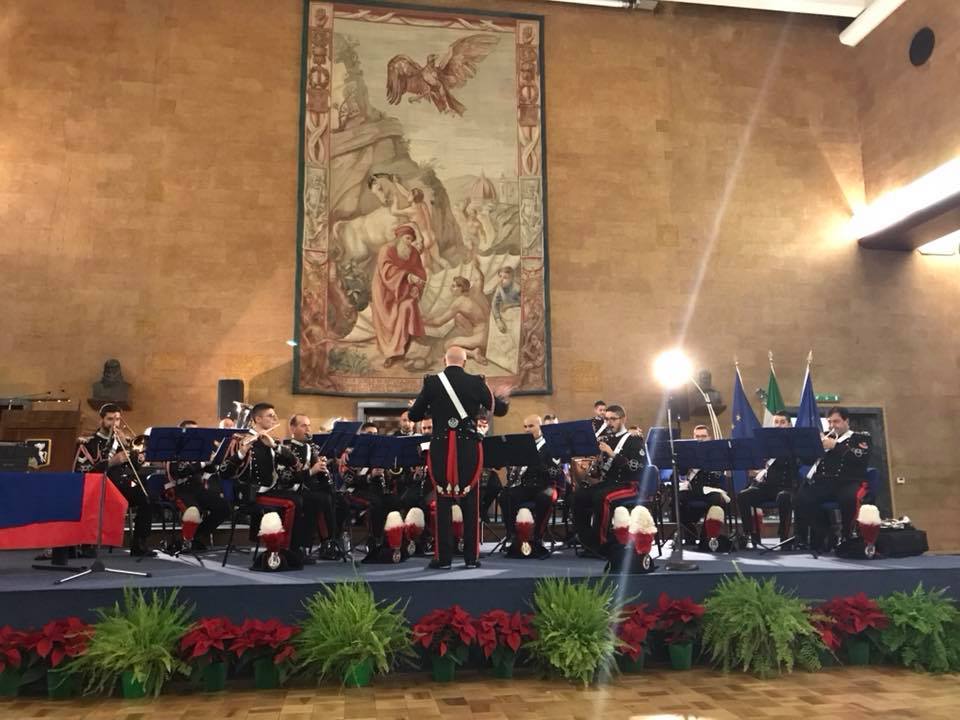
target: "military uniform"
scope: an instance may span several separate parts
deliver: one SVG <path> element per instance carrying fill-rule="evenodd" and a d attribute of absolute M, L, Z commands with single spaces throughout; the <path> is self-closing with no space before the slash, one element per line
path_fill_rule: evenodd
<path fill-rule="evenodd" d="M 826 452 L 809 471 L 797 494 L 796 503 L 796 514 L 797 536 L 802 543 L 807 537 L 812 526 L 815 532 L 814 543 L 819 545 L 826 522 L 820 507 L 823 502 L 835 501 L 839 504 L 842 522 L 842 531 L 845 535 L 850 532 L 856 517 L 857 505 L 863 493 L 862 484 L 865 480 L 872 444 L 870 433 L 848 431 L 838 439 L 834 448 Z"/>
<path fill-rule="evenodd" d="M 173 461 L 166 463 L 166 476 L 165 491 L 176 503 L 181 513 L 191 506 L 196 506 L 200 512 L 203 519 L 196 531 L 196 535 L 202 547 L 204 538 L 208 539 L 213 532 L 230 515 L 230 507 L 222 494 L 209 488 L 204 478 L 208 469 L 203 463 L 195 461 Z"/>
<path fill-rule="evenodd" d="M 349 514 L 348 504 L 333 487 L 329 473 L 323 471 L 311 476 L 310 469 L 320 457 L 315 446 L 288 437 L 281 444 L 297 458 L 297 464 L 292 467 L 285 467 L 280 472 L 280 483 L 283 488 L 299 492 L 304 499 L 304 511 L 307 521 L 317 524 L 322 523 L 321 534 L 324 540 L 331 540 L 335 539 Z"/>
<path fill-rule="evenodd" d="M 596 550 L 607 541 L 607 527 L 610 521 L 610 507 L 618 500 L 632 496 L 635 492 L 634 483 L 638 481 L 642 470 L 648 463 L 644 440 L 641 436 L 633 435 L 624 427 L 618 432 L 605 431 L 597 439 L 609 445 L 614 452 L 612 456 L 602 455 L 597 467 L 601 482 L 578 489 L 573 495 L 573 507 L 574 525 L 581 543 Z"/>
<path fill-rule="evenodd" d="M 123 448 L 114 435 L 104 435 L 99 431 L 91 437 L 80 440 L 72 471 L 82 473 L 104 473 L 126 499 L 130 508 L 134 509 L 134 526 L 131 544 L 131 555 L 153 554 L 146 549 L 146 541 L 151 530 L 152 518 L 151 502 L 134 473 L 131 463 L 127 461 L 109 467 L 109 459 Z M 141 469 L 136 458 L 130 458 L 136 466 L 137 472 L 142 479 Z"/>
<path fill-rule="evenodd" d="M 387 476 L 385 471 L 379 468 L 347 467 L 343 472 L 343 479 L 348 491 L 347 497 L 350 504 L 366 512 L 366 519 L 368 530 L 368 557 L 374 557 L 382 546 L 384 538 L 384 528 L 387 516 L 390 512 L 401 510 L 398 495 L 387 492 Z"/>
<path fill-rule="evenodd" d="M 441 374 L 425 376 L 421 391 L 409 411 L 410 420 L 420 421 L 429 414 L 433 420 L 433 432 L 428 457 L 428 471 L 437 493 L 437 510 L 435 518 L 435 561 L 438 566 L 449 566 L 453 556 L 452 506 L 459 499 L 464 519 L 464 558 L 468 566 L 478 564 L 480 538 L 479 525 L 479 480 L 482 468 L 482 447 L 475 420 L 484 408 L 499 416 L 505 415 L 509 407 L 506 402 L 494 396 L 482 376 L 469 374 L 460 366 L 448 366 Z M 457 408 L 440 377 L 447 380 L 461 407 Z"/>
<path fill-rule="evenodd" d="M 710 507 L 718 506 L 726 510 L 727 503 L 723 495 L 718 492 L 703 493 L 705 488 L 711 488 L 724 489 L 726 485 L 726 476 L 721 472 L 698 469 L 690 469 L 681 479 L 681 485 L 686 481 L 688 488 L 679 490 L 680 522 L 684 528 L 695 533 L 697 525 L 703 520 Z"/>
<path fill-rule="evenodd" d="M 501 495 L 505 528 L 510 536 L 515 535 L 516 515 L 523 503 L 533 502 L 534 531 L 532 540 L 535 549 L 542 545 L 542 539 L 550 512 L 557 499 L 557 487 L 562 471 L 558 460 L 551 457 L 546 444 L 546 439 L 541 435 L 536 441 L 540 464 L 536 467 L 529 466 L 513 467 L 508 471 L 508 486 Z"/>
<path fill-rule="evenodd" d="M 750 486 L 739 493 L 737 502 L 744 530 L 750 534 L 755 544 L 760 541 L 760 530 L 754 526 L 754 510 L 763 503 L 773 500 L 777 502 L 779 521 L 778 534 L 781 541 L 786 540 L 790 533 L 790 523 L 792 511 L 792 496 L 797 480 L 797 466 L 795 458 L 770 459 L 764 468 L 759 471 Z"/>

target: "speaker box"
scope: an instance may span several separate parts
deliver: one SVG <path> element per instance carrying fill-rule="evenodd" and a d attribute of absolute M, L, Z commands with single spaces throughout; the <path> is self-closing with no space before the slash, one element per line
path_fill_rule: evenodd
<path fill-rule="evenodd" d="M 244 402 L 244 384 L 242 380 L 238 379 L 219 379 L 217 389 L 217 414 L 218 419 L 222 419 L 228 416 L 236 417 L 236 409 L 233 402 Z"/>

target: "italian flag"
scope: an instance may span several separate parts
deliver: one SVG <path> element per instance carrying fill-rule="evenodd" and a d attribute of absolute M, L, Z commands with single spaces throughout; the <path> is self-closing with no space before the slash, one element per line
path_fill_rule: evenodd
<path fill-rule="evenodd" d="M 770 354 L 770 371 L 767 390 L 763 422 L 763 427 L 773 427 L 773 414 L 785 408 L 783 400 L 777 381 L 773 365 L 772 352 Z"/>

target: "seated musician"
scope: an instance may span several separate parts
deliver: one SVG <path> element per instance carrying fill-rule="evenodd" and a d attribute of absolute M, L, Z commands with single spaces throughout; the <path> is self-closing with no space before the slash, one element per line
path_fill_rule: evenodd
<path fill-rule="evenodd" d="M 511 545 L 516 533 L 515 526 L 517 513 L 523 503 L 534 503 L 533 511 L 534 525 L 532 539 L 532 556 L 540 558 L 550 557 L 550 553 L 544 546 L 542 540 L 550 512 L 557 498 L 557 485 L 561 471 L 559 461 L 551 457 L 541 430 L 541 417 L 534 415 L 523 418 L 524 431 L 534 437 L 540 460 L 538 467 L 529 466 L 513 467 L 508 470 L 508 485 L 501 494 L 501 503 L 503 510 L 504 523 L 508 538 L 507 544 Z"/>
<path fill-rule="evenodd" d="M 852 530 L 856 515 L 861 485 L 865 480 L 872 444 L 869 433 L 851 431 L 849 411 L 843 407 L 833 407 L 827 412 L 831 431 L 821 437 L 825 454 L 811 468 L 797 493 L 796 502 L 796 535 L 800 544 L 808 541 L 818 548 L 823 546 L 827 527 L 827 519 L 820 506 L 825 502 L 838 502 L 840 509 L 843 536 L 848 536 Z"/>
<path fill-rule="evenodd" d="M 581 543 L 587 551 L 602 556 L 602 547 L 607 541 L 607 527 L 610 521 L 610 508 L 620 497 L 628 497 L 635 492 L 634 483 L 640 471 L 648 462 L 643 438 L 629 434 L 625 423 L 626 413 L 620 405 L 608 405 L 604 412 L 604 421 L 606 428 L 601 435 L 598 443 L 601 451 L 600 461 L 597 465 L 600 475 L 599 483 L 585 485 L 575 492 L 573 498 L 573 513 L 575 529 Z"/>
<path fill-rule="evenodd" d="M 222 493 L 208 487 L 208 476 L 217 469 L 199 461 L 174 461 L 165 463 L 167 481 L 165 485 L 165 493 L 174 500 L 181 513 L 191 506 L 197 507 L 200 512 L 202 519 L 192 543 L 192 550 L 202 552 L 208 548 L 204 539 L 209 539 L 214 531 L 230 515 L 230 508 Z M 184 420 L 179 424 L 179 428 L 188 428 L 197 427 L 197 422 L 190 420 Z"/>
<path fill-rule="evenodd" d="M 279 426 L 278 416 L 273 405 L 268 403 L 256 403 L 251 410 L 252 430 L 257 434 L 249 437 L 241 437 L 226 458 L 222 470 L 228 476 L 234 477 L 252 492 L 258 505 L 270 508 L 282 508 L 281 516 L 289 550 L 299 562 L 308 564 L 313 562 L 303 550 L 313 545 L 316 523 L 316 511 L 308 512 L 302 495 L 291 487 L 284 487 L 280 481 L 280 471 L 284 468 L 296 468 L 299 460 L 290 449 L 284 447 L 268 433 Z M 316 463 L 307 471 L 314 474 L 321 470 L 320 464 Z"/>
<path fill-rule="evenodd" d="M 327 460 L 312 443 L 311 419 L 306 415 L 298 413 L 291 416 L 288 423 L 290 436 L 282 441 L 282 446 L 293 453 L 298 461 L 296 466 L 282 469 L 282 485 L 300 493 L 304 500 L 304 512 L 315 511 L 314 519 L 321 541 L 319 556 L 323 559 L 340 559 L 340 552 L 334 546 L 349 512 L 346 501 L 335 490 L 331 483 Z"/>
<path fill-rule="evenodd" d="M 480 504 L 479 508 L 481 523 L 491 524 L 490 512 L 493 505 L 500 497 L 503 487 L 500 474 L 495 469 L 483 467 L 481 471 L 479 483 L 480 497 Z M 483 414 L 476 419 L 477 433 L 483 438 L 489 433 L 489 418 L 487 414 Z"/>
<path fill-rule="evenodd" d="M 684 540 L 696 543 L 703 534 L 702 530 L 697 535 L 696 526 L 701 523 L 710 507 L 719 506 L 726 512 L 729 497 L 725 491 L 727 477 L 721 472 L 691 468 L 680 478 L 679 487 L 680 521 L 686 531 Z M 711 430 L 705 425 L 697 425 L 693 432 L 693 439 L 704 443 L 712 439 Z M 693 537 L 685 537 L 691 532 L 695 533 Z"/>
<path fill-rule="evenodd" d="M 129 457 L 123 447 L 130 448 L 131 438 L 120 439 L 121 410 L 116 404 L 108 403 L 99 408 L 100 425 L 92 437 L 78 439 L 78 448 L 74 463 L 73 471 L 87 473 L 106 473 L 107 477 L 123 495 L 135 514 L 133 533 L 130 550 L 131 556 L 154 557 L 157 553 L 147 548 L 147 539 L 150 533 L 152 521 L 151 504 L 142 481 L 145 476 L 141 473 L 142 465 L 139 457 Z M 53 558 L 53 564 L 62 564 L 66 557 L 66 548 L 55 548 Z"/>
<path fill-rule="evenodd" d="M 363 561 L 372 561 L 378 557 L 384 542 L 384 528 L 387 516 L 391 511 L 400 510 L 400 504 L 396 495 L 388 492 L 386 475 L 382 468 L 373 468 L 348 466 L 343 472 L 343 480 L 348 493 L 348 500 L 352 506 L 365 512 L 368 531 L 367 547 L 369 551 Z M 377 434 L 379 430 L 374 423 L 366 422 L 360 427 L 360 433 Z"/>
<path fill-rule="evenodd" d="M 792 495 L 797 479 L 797 467 L 795 458 L 768 459 L 765 466 L 757 473 L 748 487 L 739 493 L 737 501 L 744 530 L 750 534 L 753 549 L 760 548 L 761 539 L 760 528 L 755 525 L 755 516 L 756 508 L 765 502 L 776 500 L 779 519 L 778 533 L 781 543 L 789 537 L 792 508 Z M 778 411 L 773 416 L 773 426 L 779 428 L 791 428 L 790 416 L 784 411 Z"/>
<path fill-rule="evenodd" d="M 607 406 L 604 400 L 597 400 L 594 404 L 594 413 L 592 420 L 594 432 L 599 434 L 602 428 L 606 429 L 605 417 Z"/>

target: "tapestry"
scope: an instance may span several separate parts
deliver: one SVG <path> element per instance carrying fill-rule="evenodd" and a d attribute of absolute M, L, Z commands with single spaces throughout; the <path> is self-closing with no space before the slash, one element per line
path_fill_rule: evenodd
<path fill-rule="evenodd" d="M 515 383 L 517 393 L 546 393 L 551 391 L 546 240 L 542 52 L 542 17 L 381 4 L 312 2 L 305 3 L 294 392 L 385 396 L 416 394 L 425 373 L 442 370 L 444 349 L 455 344 L 468 350 L 468 370 Z"/>

